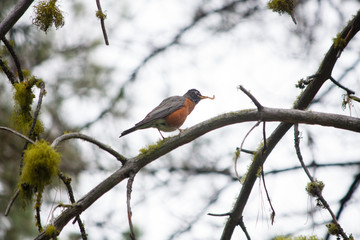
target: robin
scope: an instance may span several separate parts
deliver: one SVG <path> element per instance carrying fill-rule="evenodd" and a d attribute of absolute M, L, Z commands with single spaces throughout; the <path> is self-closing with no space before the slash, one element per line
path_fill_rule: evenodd
<path fill-rule="evenodd" d="M 177 129 L 181 132 L 180 128 L 188 116 L 192 111 L 198 102 L 203 99 L 214 99 L 215 96 L 211 97 L 203 96 L 201 94 L 197 89 L 191 89 L 182 96 L 175 96 L 169 97 L 165 99 L 156 107 L 150 112 L 146 116 L 143 120 L 139 122 L 133 127 L 122 132 L 120 136 L 121 137 L 135 131 L 139 129 L 153 128 L 157 128 L 162 138 L 164 138 L 160 131 L 169 132 L 177 130 Z"/>

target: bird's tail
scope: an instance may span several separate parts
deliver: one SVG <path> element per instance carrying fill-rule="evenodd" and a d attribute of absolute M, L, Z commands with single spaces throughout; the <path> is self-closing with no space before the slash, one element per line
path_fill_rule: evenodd
<path fill-rule="evenodd" d="M 135 131 L 139 129 L 135 126 L 122 132 L 120 136 L 119 137 L 119 138 L 130 133 Z"/>

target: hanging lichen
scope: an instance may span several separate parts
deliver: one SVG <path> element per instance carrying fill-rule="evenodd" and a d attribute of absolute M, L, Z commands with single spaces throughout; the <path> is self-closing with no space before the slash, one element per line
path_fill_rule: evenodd
<path fill-rule="evenodd" d="M 34 78 L 36 77 L 32 77 L 28 80 L 26 80 L 19 83 L 15 83 L 14 86 L 15 91 L 14 92 L 13 98 L 15 102 L 14 105 L 14 110 L 12 118 L 13 127 L 17 130 L 27 135 L 29 132 L 33 121 L 32 112 L 31 114 L 32 109 L 31 106 L 35 97 L 31 88 L 38 83 L 37 82 L 42 80 Z M 43 132 L 44 128 L 42 122 L 37 119 L 34 130 L 32 136 L 36 136 Z"/>
<path fill-rule="evenodd" d="M 46 185 L 50 184 L 51 180 L 58 174 L 59 168 L 60 158 L 60 154 L 54 149 L 45 141 L 41 140 L 42 141 L 37 141 L 35 145 L 30 145 L 24 153 L 24 166 L 20 178 L 19 185 L 20 193 L 23 198 L 27 200 L 31 199 L 35 191 L 42 193 Z"/>
<path fill-rule="evenodd" d="M 59 28 L 63 26 L 64 26 L 64 18 L 61 11 L 56 4 L 56 0 L 41 0 L 35 7 L 34 5 L 34 10 L 35 16 L 33 19 L 33 24 L 46 33 L 47 33 L 49 29 L 53 24 L 57 30 Z"/>

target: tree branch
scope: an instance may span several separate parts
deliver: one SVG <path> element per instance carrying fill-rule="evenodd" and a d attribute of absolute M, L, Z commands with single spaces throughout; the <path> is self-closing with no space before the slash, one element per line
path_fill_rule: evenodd
<path fill-rule="evenodd" d="M 5 216 L 9 216 L 8 215 L 10 211 L 12 206 L 17 198 L 19 194 L 19 188 L 17 188 L 14 194 L 11 198 L 9 204 L 8 204 L 4 214 Z"/>
<path fill-rule="evenodd" d="M 134 229 L 132 221 L 132 213 L 130 201 L 131 199 L 132 187 L 134 179 L 136 174 L 130 171 L 127 186 L 127 196 L 126 200 L 127 208 L 128 221 L 130 230 L 130 236 L 131 240 L 136 240 L 135 232 Z"/>
<path fill-rule="evenodd" d="M 142 168 L 160 157 L 181 146 L 188 143 L 201 136 L 211 131 L 228 125 L 250 121 L 256 121 L 260 120 L 267 121 L 285 121 L 289 124 L 298 122 L 302 123 L 315 124 L 326 126 L 330 126 L 351 131 L 360 132 L 360 119 L 336 114 L 321 113 L 296 110 L 292 110 L 268 108 L 264 108 L 260 113 L 256 110 L 244 110 L 236 112 L 226 113 L 210 119 L 183 131 L 179 134 L 173 137 L 168 138 L 164 141 L 160 142 L 156 148 L 152 148 L 146 152 L 127 160 L 121 168 L 116 171 L 102 182 L 100 183 L 76 203 L 73 208 L 68 208 L 57 217 L 54 221 L 54 225 L 60 232 L 67 223 L 87 209 L 99 198 L 129 176 L 132 171 L 135 175 Z M 63 140 L 78 137 L 87 140 L 87 136 L 76 133 L 64 135 L 54 140 L 53 147 Z M 45 239 L 49 239 L 43 231 L 35 238 L 36 240 Z"/>
<path fill-rule="evenodd" d="M 61 172 L 59 173 L 59 177 L 63 182 L 67 189 L 70 202 L 73 204 L 75 203 L 75 199 L 72 188 L 71 183 L 71 178 L 66 176 Z M 75 217 L 76 222 L 77 221 L 81 234 L 83 240 L 85 240 L 87 239 L 87 235 L 85 230 L 84 225 L 80 217 L 80 215 L 79 215 Z"/>
<path fill-rule="evenodd" d="M 46 93 L 45 87 L 45 83 L 43 81 L 39 80 L 37 80 L 41 82 L 39 82 L 40 87 L 40 91 L 38 101 L 37 106 L 33 115 L 33 119 L 31 127 L 29 132 L 28 135 L 29 139 L 33 135 L 37 120 L 41 109 L 42 101 L 43 98 Z"/>
<path fill-rule="evenodd" d="M 292 123 L 286 122 L 288 123 L 280 123 L 267 140 L 267 147 L 265 151 L 261 147 L 255 155 L 252 163 L 248 171 L 246 179 L 238 196 L 234 206 L 231 211 L 231 214 L 224 228 L 221 238 L 221 240 L 230 240 L 234 230 L 241 218 L 246 204 L 255 182 L 257 178 L 258 169 L 262 167 L 267 158 L 280 140 L 292 126 Z M 339 49 L 333 44 L 328 51 L 318 69 L 313 80 L 300 95 L 293 107 L 295 109 L 306 109 L 310 104 L 326 80 L 330 78 L 332 74 L 332 71 L 338 58 Z M 339 36 L 344 40 L 346 37 L 347 44 L 360 29 L 360 10 L 341 32 Z"/>
<path fill-rule="evenodd" d="M 21 17 L 30 6 L 34 0 L 19 0 L 12 10 L 8 15 L 0 24 L 0 39 L 3 39 L 8 31 L 10 30 Z"/>
<path fill-rule="evenodd" d="M 347 92 L 347 95 L 351 95 L 356 93 L 352 90 L 344 86 L 337 81 L 332 77 L 330 77 L 330 79 L 335 85 L 344 90 Z"/>
<path fill-rule="evenodd" d="M 21 68 L 20 62 L 13 48 L 8 40 L 4 37 L 0 40 L 2 40 L 9 52 L 12 57 L 17 70 L 20 82 L 22 82 L 24 79 L 23 74 Z"/>
<path fill-rule="evenodd" d="M 54 140 L 51 146 L 54 148 L 61 142 L 69 139 L 78 138 L 94 144 L 98 146 L 100 148 L 106 151 L 112 155 L 122 163 L 123 163 L 124 165 L 127 160 L 127 158 L 123 156 L 113 149 L 107 145 L 104 144 L 86 135 L 79 133 L 69 133 L 58 137 Z"/>
<path fill-rule="evenodd" d="M 98 13 L 100 14 L 97 14 L 98 18 L 100 19 L 101 25 L 102 30 L 104 39 L 106 45 L 110 45 L 109 44 L 108 38 L 105 26 L 105 20 L 106 16 L 103 12 L 101 6 L 100 0 L 96 0 L 97 7 L 98 9 Z"/>
<path fill-rule="evenodd" d="M 41 109 L 42 101 L 43 98 L 46 93 L 45 87 L 45 83 L 42 81 L 38 80 L 36 80 L 41 82 L 39 82 L 40 86 L 40 90 L 39 97 L 36 109 L 33 115 L 32 123 L 28 134 L 28 138 L 30 139 L 34 138 L 35 140 L 35 136 L 33 136 L 35 128 L 39 114 Z M 20 162 L 20 172 L 22 171 L 24 164 L 24 162 L 23 155 Z M 24 152 L 27 148 L 29 143 L 32 143 L 28 141 L 26 141 L 23 148 Z"/>
<path fill-rule="evenodd" d="M 7 65 L 6 62 L 3 61 L 1 57 L 0 58 L 0 67 L 1 69 L 5 74 L 13 86 L 16 82 L 17 82 L 15 77 L 14 75 Z"/>
<path fill-rule="evenodd" d="M 256 106 L 259 111 L 260 111 L 264 108 L 256 98 L 248 91 L 241 85 L 240 84 L 238 88 L 248 96 L 253 102 Z"/>
<path fill-rule="evenodd" d="M 20 137 L 29 142 L 33 144 L 35 144 L 35 142 L 31 139 L 24 135 L 10 128 L 6 127 L 4 127 L 0 126 L 0 130 L 4 130 L 12 133 Z"/>
<path fill-rule="evenodd" d="M 245 141 L 250 134 L 261 122 L 261 120 L 258 120 L 254 126 L 247 132 L 243 139 L 239 148 L 237 148 L 236 153 L 234 159 L 234 170 L 236 178 L 241 182 L 241 179 L 238 173 L 237 168 L 237 163 L 239 158 L 240 158 L 242 150 L 243 150 L 243 146 L 245 142 Z M 260 109 L 263 109 L 263 107 L 261 106 L 262 108 Z M 259 108 L 258 109 L 259 111 Z"/>
<path fill-rule="evenodd" d="M 339 219 L 341 215 L 341 214 L 345 208 L 345 205 L 349 202 L 353 195 L 356 191 L 359 185 L 360 181 L 360 174 L 357 174 L 354 178 L 354 180 L 349 189 L 345 195 L 340 201 L 340 206 L 336 214 L 336 219 Z M 323 240 L 327 240 L 330 238 L 330 234 L 328 232 Z"/>
<path fill-rule="evenodd" d="M 299 135 L 298 124 L 294 124 L 294 137 L 296 153 L 300 162 L 300 163 L 309 179 L 315 188 L 314 191 L 308 192 L 311 191 L 307 189 L 308 193 L 312 194 L 310 195 L 312 196 L 316 196 L 317 198 L 318 204 L 316 205 L 322 204 L 320 206 L 326 209 L 327 209 L 333 220 L 333 223 L 336 224 L 337 228 L 339 232 L 339 236 L 340 234 L 344 240 L 348 240 L 349 239 L 347 235 L 345 233 L 343 229 L 338 222 L 336 217 L 327 201 L 325 199 L 322 194 L 322 190 L 318 185 L 318 183 L 316 179 L 314 179 L 307 168 L 303 160 L 303 158 L 300 149 L 300 142 Z"/>

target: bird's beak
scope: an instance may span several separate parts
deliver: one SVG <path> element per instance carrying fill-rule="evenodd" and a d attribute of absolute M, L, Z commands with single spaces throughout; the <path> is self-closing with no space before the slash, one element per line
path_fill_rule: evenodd
<path fill-rule="evenodd" d="M 200 96 L 200 99 L 209 99 L 214 100 L 215 99 L 215 95 L 213 95 L 213 97 L 204 96 Z"/>

